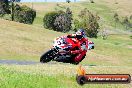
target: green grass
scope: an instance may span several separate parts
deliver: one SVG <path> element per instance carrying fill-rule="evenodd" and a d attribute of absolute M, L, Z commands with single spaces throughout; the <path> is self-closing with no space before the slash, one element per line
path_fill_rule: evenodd
<path fill-rule="evenodd" d="M 102 65 L 119 65 L 132 66 L 132 62 L 130 62 L 132 56 L 131 55 L 132 49 L 128 46 L 131 46 L 132 43 L 129 35 L 110 35 L 107 40 L 101 40 L 103 39 L 99 37 L 98 39 L 91 39 L 94 41 L 95 45 L 95 49 L 92 51 L 91 52 L 89 51 L 87 55 L 88 61 L 86 60 L 83 62 L 81 63 L 87 64 Z"/>
<path fill-rule="evenodd" d="M 64 33 L 57 32 L 43 28 L 43 20 L 42 20 L 45 13 L 55 10 L 55 6 L 57 9 L 62 9 L 57 7 L 56 7 L 56 3 L 34 3 L 34 8 L 37 9 L 37 17 L 34 22 L 33 25 L 28 25 L 24 24 L 0 19 L 0 59 L 13 60 L 31 61 L 35 61 L 39 62 L 39 59 L 43 52 L 47 51 L 48 50 L 52 47 L 52 42 L 57 36 L 67 35 Z M 81 88 L 79 87 L 86 88 L 131 88 L 131 84 L 88 84 L 83 86 L 79 86 L 76 82 L 75 78 L 78 65 L 74 65 L 61 63 L 50 62 L 52 63 L 45 64 L 25 65 L 0 65 L 0 88 Z M 82 64 L 87 73 L 91 74 L 92 73 L 97 74 L 101 73 L 102 74 L 122 74 L 131 74 L 132 76 L 132 53 L 131 55 L 132 49 L 132 34 L 126 35 L 121 34 L 123 33 L 116 32 L 120 35 L 109 35 L 107 40 L 103 40 L 100 36 L 97 39 L 91 38 L 88 39 L 91 40 L 95 43 L 95 49 L 88 52 L 86 58 L 79 64 Z M 73 18 L 76 18 L 79 11 L 85 8 L 85 7 L 89 8 L 89 10 L 95 13 L 98 12 L 98 13 L 105 22 L 103 26 L 105 25 L 111 26 L 111 21 L 112 15 L 115 11 L 111 8 L 103 4 L 99 3 L 89 4 L 91 3 L 70 3 L 72 4 L 58 3 L 62 6 L 70 7 L 72 10 L 74 14 Z"/>
<path fill-rule="evenodd" d="M 58 63 L 54 63 L 56 64 L 46 64 L 24 65 L 0 65 L 0 87 L 3 88 L 49 88 L 47 87 L 54 88 L 59 88 L 57 87 L 64 88 L 80 88 L 80 87 L 76 82 L 75 78 L 76 74 L 76 68 L 79 66 L 74 65 Z M 14 22 L 4 20 L 0 20 L 1 27 L 0 30 L 0 59 L 21 60 L 34 61 L 38 61 L 39 63 L 39 58 L 43 52 L 44 52 L 51 48 L 53 39 L 57 37 L 65 34 L 63 33 L 51 31 L 38 26 L 22 24 Z M 106 74 L 118 73 L 131 74 L 132 76 L 132 60 L 131 62 L 132 53 L 131 55 L 132 50 L 131 45 L 132 47 L 131 36 L 132 35 L 109 35 L 107 40 L 104 40 L 100 37 L 96 39 L 92 38 L 88 38 L 93 41 L 94 41 L 95 45 L 95 49 L 88 52 L 86 58 L 79 64 L 86 65 L 88 65 L 83 67 L 86 69 L 87 73 Z M 82 88 L 111 88 L 109 87 L 116 88 L 127 88 L 131 86 L 128 84 L 120 85 L 122 84 L 89 84 L 87 85 L 82 86 Z M 89 65 L 94 65 L 94 67 L 90 67 Z"/>
<path fill-rule="evenodd" d="M 99 24 L 103 26 L 104 27 L 109 27 L 110 29 L 118 29 L 122 30 L 120 29 L 124 30 L 125 30 L 124 24 L 123 26 L 120 22 L 122 22 L 123 18 L 122 20 L 122 15 L 118 14 L 119 16 L 119 20 L 121 21 L 116 23 L 116 28 L 115 27 L 114 14 L 118 12 L 115 11 L 115 8 L 107 6 L 105 3 L 91 3 L 83 2 L 79 4 L 81 5 L 85 8 L 87 8 L 94 13 L 99 15 L 100 17 L 100 19 Z M 130 27 L 129 29 L 131 29 Z"/>
<path fill-rule="evenodd" d="M 131 86 L 132 85 L 126 84 L 87 84 L 83 86 L 78 85 L 76 82 L 76 72 L 74 67 L 68 71 L 66 71 L 70 69 L 69 68 L 68 66 L 65 66 L 65 70 L 62 68 L 58 69 L 60 68 L 58 67 L 62 65 L 51 65 L 51 67 L 44 65 L 31 66 L 25 65 L 27 66 L 11 65 L 13 66 L 3 65 L 5 66 L 0 66 L 0 87 L 3 88 L 50 88 L 48 87 L 53 88 L 81 88 L 79 87 L 86 88 L 120 88 L 127 88 Z M 105 68 L 97 67 L 99 68 L 93 67 L 88 67 L 87 69 L 88 73 L 113 73 L 113 72 L 117 73 L 129 73 L 131 72 L 127 70 L 132 70 L 132 69 L 128 68 L 123 69 L 117 68 Z M 56 70 L 56 73 L 59 72 L 57 73 L 59 74 L 54 74 L 53 70 Z M 68 75 L 69 73 L 66 74 L 65 72 L 72 72 L 70 75 Z M 117 70 L 121 70 L 118 72 L 117 71 Z M 43 67 L 41 66 L 45 66 L 45 68 Z M 64 67 L 63 64 L 62 67 Z M 74 74 L 73 72 L 71 71 L 74 71 Z M 110 71 L 114 71 L 112 72 Z M 41 67 L 38 67 L 39 66 Z"/>
<path fill-rule="evenodd" d="M 55 38 L 62 35 L 66 35 L 64 33 L 56 32 L 51 31 L 38 26 L 34 26 L 16 23 L 17 22 L 9 22 L 11 23 L 7 25 L 4 23 L 8 23 L 9 21 L 2 20 L 1 23 L 1 27 L 0 32 L 1 30 L 0 38 L 1 36 L 0 44 L 1 48 L 0 49 L 1 50 L 0 54 L 0 59 L 6 59 L 25 60 L 30 60 L 39 61 L 39 58 L 43 52 L 44 52 L 52 47 L 52 42 L 54 39 Z M 100 36 L 98 39 L 89 39 L 95 42 L 95 49 L 91 51 L 88 51 L 87 56 L 88 59 L 84 60 L 82 63 L 88 64 L 103 65 L 125 65 L 132 66 L 132 64 L 129 60 L 131 59 L 131 44 L 132 46 L 130 35 L 110 35 L 107 40 L 103 40 Z M 97 59 L 97 63 L 96 61 Z M 118 64 L 115 64 L 116 63 Z"/>
<path fill-rule="evenodd" d="M 101 25 L 101 29 L 106 28 L 111 29 L 120 29 L 118 30 L 122 29 L 122 30 L 124 29 L 125 30 L 124 24 L 123 26 L 121 23 L 117 23 L 117 27 L 115 28 L 115 24 L 114 19 L 113 17 L 116 12 L 117 14 L 117 8 L 119 8 L 117 4 L 117 6 L 114 4 L 112 3 L 111 5 L 113 4 L 113 8 L 112 6 L 111 7 L 107 5 L 108 4 L 104 1 L 106 0 L 98 0 L 100 1 L 95 1 L 95 3 L 90 3 L 86 1 L 86 2 L 70 3 L 71 4 L 65 3 L 58 3 L 60 5 L 58 6 L 57 7 L 57 3 L 44 3 L 46 2 L 42 3 L 33 3 L 33 7 L 32 7 L 32 3 L 22 3 L 20 4 L 25 4 L 32 8 L 36 10 L 37 11 L 37 15 L 35 20 L 33 24 L 36 26 L 38 26 L 42 27 L 43 25 L 43 19 L 44 15 L 48 12 L 57 10 L 61 10 L 65 11 L 66 10 L 64 9 L 68 7 L 72 10 L 73 16 L 73 17 L 75 20 L 78 16 L 79 12 L 85 8 L 87 8 L 92 12 L 95 14 L 98 14 L 99 15 L 101 19 L 100 18 L 99 24 Z M 122 21 L 122 17 L 125 17 L 126 15 L 118 13 L 119 15 L 120 21 Z M 9 16 L 10 15 L 3 17 L 6 19 L 10 19 Z M 121 9 L 125 9 L 123 6 Z M 132 13 L 128 14 L 131 15 L 131 14 Z M 64 7 L 64 8 L 60 8 L 63 7 Z M 127 11 L 130 12 L 132 11 Z M 129 29 L 131 29 L 130 27 Z"/>
<path fill-rule="evenodd" d="M 65 86 L 64 87 L 68 85 L 63 85 L 60 83 L 62 83 L 61 81 L 65 79 L 65 81 L 67 81 L 70 79 L 63 76 L 49 76 L 43 75 L 39 74 L 41 75 L 27 73 L 17 72 L 5 69 L 6 68 L 0 68 L 0 74 L 1 78 L 0 76 L 2 82 L 0 82 L 0 87 L 3 88 L 49 88 L 50 85 L 50 88 L 56 88 L 61 87 Z M 74 83 L 75 85 L 75 82 Z"/>
<path fill-rule="evenodd" d="M 2 20 L 0 22 L 1 23 L 0 34 L 0 50 L 1 50 L 0 54 L 1 59 L 19 59 L 21 60 L 25 58 L 26 59 L 35 60 L 39 61 L 39 59 L 40 55 L 46 50 L 51 48 L 49 47 L 52 47 L 52 41 L 58 36 L 64 35 L 62 34 L 64 33 L 54 32 L 50 30 L 44 29 L 40 27 L 28 25 L 16 23 L 17 22 L 13 22 Z M 5 23 L 9 23 L 10 24 L 5 24 Z"/>

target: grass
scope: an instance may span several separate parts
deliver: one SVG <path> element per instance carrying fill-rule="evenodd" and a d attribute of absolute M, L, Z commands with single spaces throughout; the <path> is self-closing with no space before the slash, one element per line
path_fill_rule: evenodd
<path fill-rule="evenodd" d="M 7 21 L 3 20 L 1 20 L 0 23 L 1 23 L 1 27 L 0 31 L 1 31 L 0 35 L 1 39 L 0 38 L 0 43 L 1 49 L 0 47 L 1 52 L 1 56 L 0 56 L 2 59 L 6 59 L 9 58 L 7 59 L 13 58 L 20 59 L 29 58 L 27 57 L 28 55 L 31 59 L 31 61 L 35 57 L 39 57 L 43 52 L 46 48 L 46 50 L 52 46 L 51 44 L 52 44 L 53 39 L 57 37 L 59 35 L 63 35 L 63 33 L 55 32 L 49 30 L 34 26 L 21 24 L 14 22 Z M 9 22 L 8 26 L 7 23 L 5 26 L 5 22 L 6 23 Z M 53 36 L 53 33 L 57 33 L 55 34 Z M 10 58 L 9 57 L 10 54 Z M 31 58 L 32 56 L 33 58 Z M 51 38 L 48 38 L 49 37 Z M 38 58 L 35 58 L 36 59 Z"/>
<path fill-rule="evenodd" d="M 131 36 L 127 35 L 110 35 L 107 40 L 102 40 L 101 38 L 95 39 L 91 39 L 94 41 L 95 45 L 95 50 L 94 50 L 90 52 L 89 50 L 87 57 L 89 59 L 88 61 L 86 60 L 82 63 L 88 64 L 93 63 L 91 64 L 100 65 L 124 65 L 131 66 L 132 63 L 128 60 L 131 60 L 131 50 L 132 52 L 131 48 L 127 47 L 130 45 L 131 47 L 132 42 L 131 44 L 131 39 L 129 37 Z"/>
<path fill-rule="evenodd" d="M 79 86 L 76 82 L 75 78 L 76 74 L 76 66 L 68 65 L 64 66 L 64 65 L 57 64 L 57 65 L 54 64 L 49 67 L 48 64 L 42 65 L 43 64 L 39 64 L 37 65 L 26 65 L 22 66 L 18 65 L 12 65 L 10 66 L 6 65 L 0 66 L 0 80 L 1 78 L 0 87 L 3 88 L 50 88 L 48 87 L 53 88 L 81 88 L 79 87 L 86 88 L 111 88 L 109 87 L 116 88 L 127 88 L 132 86 L 129 84 L 94 84 L 87 84 L 83 86 Z M 127 67 L 127 69 L 114 68 L 104 67 L 106 68 L 98 67 L 85 67 L 88 72 L 86 73 L 113 73 L 131 73 L 132 69 Z M 55 70 L 55 74 L 53 73 Z M 61 66 L 62 68 L 59 67 Z M 118 69 L 118 72 L 117 71 Z"/>
<path fill-rule="evenodd" d="M 28 25 L 20 23 L 4 20 L 0 19 L 0 59 L 19 60 L 35 61 L 39 62 L 39 57 L 40 57 L 42 53 L 46 51 L 52 47 L 52 42 L 55 38 L 59 36 L 66 35 L 65 33 L 55 32 L 54 31 L 43 28 L 42 23 L 42 19 L 45 13 L 49 11 L 55 10 L 55 6 L 58 10 L 59 9 L 61 8 L 56 7 L 56 3 L 34 3 L 34 7 L 33 8 L 37 10 L 37 19 L 35 19 L 35 21 L 33 25 Z M 75 78 L 76 74 L 76 70 L 78 67 L 78 65 L 74 65 L 61 63 L 52 62 L 50 63 L 45 64 L 23 65 L 10 65 L 6 64 L 4 65 L 0 64 L 0 88 L 55 88 L 81 88 L 79 87 L 86 88 L 131 88 L 132 84 L 88 84 L 83 86 L 79 86 L 76 82 Z M 95 49 L 88 52 L 86 58 L 79 64 L 82 64 L 87 73 L 100 74 L 98 73 L 105 74 L 113 74 L 111 73 L 120 74 L 128 74 L 132 75 L 132 53 L 131 55 L 132 49 L 132 34 L 130 33 L 126 35 L 122 34 L 123 33 L 116 32 L 120 35 L 109 35 L 107 40 L 103 40 L 100 36 L 97 39 L 91 38 L 88 39 L 91 40 L 95 43 Z M 80 10 L 86 7 L 90 9 L 90 11 L 93 11 L 94 13 L 99 12 L 98 14 L 102 17 L 103 20 L 106 20 L 107 23 L 103 25 L 109 25 L 112 15 L 112 13 L 116 11 L 113 7 L 107 6 L 105 5 L 107 1 L 101 0 L 104 2 L 100 3 L 100 2 L 96 0 L 97 3 L 93 4 L 87 3 L 70 3 L 72 4 L 59 3 L 61 6 L 70 7 L 75 15 L 74 14 L 75 19 Z M 31 3 L 25 3 L 23 4 L 27 4 L 31 6 Z M 124 8 L 123 6 L 121 9 Z"/>
<path fill-rule="evenodd" d="M 50 88 L 56 88 L 62 86 L 64 85 L 61 85 L 61 81 L 58 80 L 61 79 L 61 76 L 57 77 L 58 76 L 52 76 L 38 75 L 26 73 L 22 73 L 8 70 L 3 68 L 0 69 L 2 70 L 0 75 L 1 75 L 2 82 L 0 83 L 0 87 L 3 88 L 48 88 L 50 85 Z M 62 77 L 64 78 L 63 75 Z M 4 73 L 4 77 L 3 75 Z M 52 79 L 52 83 L 51 81 Z"/>
<path fill-rule="evenodd" d="M 69 64 L 55 63 L 49 63 L 47 64 L 23 65 L 0 65 L 0 87 L 5 88 L 44 88 L 49 88 L 47 87 L 54 88 L 59 88 L 57 87 L 64 88 L 80 88 L 80 87 L 76 82 L 75 78 L 76 74 L 76 68 L 79 66 Z M 40 55 L 51 47 L 53 39 L 57 37 L 65 34 L 63 33 L 51 31 L 38 26 L 22 24 L 5 20 L 0 20 L 1 27 L 0 30 L 0 59 L 7 59 L 18 60 L 39 61 L 39 59 Z M 90 38 L 90 40 L 94 41 L 95 45 L 95 49 L 91 51 L 88 51 L 86 58 L 80 63 L 85 66 L 83 67 L 86 69 L 87 73 L 102 74 L 118 73 L 131 74 L 132 76 L 132 64 L 131 59 L 132 55 L 131 54 L 132 50 L 131 48 L 132 44 L 131 39 L 131 35 L 110 35 L 107 40 L 102 40 L 101 36 L 97 39 L 94 39 Z M 109 87 L 116 88 L 126 88 L 131 87 L 131 84 L 122 84 L 124 85 L 118 84 L 90 84 L 82 86 L 82 88 L 111 88 Z"/>
<path fill-rule="evenodd" d="M 129 16 L 131 15 L 131 8 L 130 10 L 131 6 L 131 1 L 127 0 L 128 1 L 122 0 L 116 0 L 118 3 L 119 4 L 115 4 L 115 0 L 109 1 L 105 0 L 95 0 L 95 3 L 90 3 L 86 0 L 86 2 L 84 2 L 70 3 L 70 4 L 62 2 L 60 3 L 50 3 L 44 2 L 42 3 L 38 2 L 40 3 L 33 2 L 35 3 L 20 3 L 20 5 L 27 5 L 32 8 L 36 10 L 37 12 L 37 16 L 33 24 L 36 26 L 38 26 L 42 27 L 43 25 L 43 18 L 46 13 L 50 11 L 60 10 L 64 10 L 65 12 L 65 8 L 69 7 L 72 10 L 73 14 L 73 18 L 75 19 L 77 18 L 79 13 L 82 9 L 87 8 L 95 14 L 98 14 L 101 18 L 99 22 L 101 26 L 102 30 L 103 28 L 114 29 L 122 29 L 123 31 L 124 27 L 122 24 L 118 23 L 117 24 L 117 28 L 115 28 L 115 23 L 113 17 L 115 13 L 118 13 L 121 20 L 122 22 L 122 17 Z M 8 18 L 10 17 L 6 17 L 4 18 Z M 59 6 L 56 5 L 58 4 Z M 127 14 L 124 14 L 125 13 Z"/>
<path fill-rule="evenodd" d="M 0 59 L 7 59 L 26 60 L 32 60 L 39 61 L 39 58 L 43 52 L 51 48 L 52 46 L 52 41 L 57 37 L 65 34 L 58 32 L 54 32 L 50 30 L 45 29 L 37 26 L 33 26 L 29 25 L 21 24 L 14 22 L 7 21 L 3 20 L 1 20 L 1 27 L 0 31 L 1 31 L 0 37 L 1 37 L 0 43 L 1 47 L 0 50 L 1 50 L 0 54 Z M 131 50 L 130 46 L 132 45 L 130 35 L 110 35 L 107 40 L 102 40 L 101 36 L 97 39 L 89 39 L 95 42 L 95 50 L 89 51 L 88 52 L 87 58 L 85 62 L 85 60 L 81 63 L 90 64 L 100 65 L 102 64 L 106 65 L 109 64 L 109 65 L 117 63 L 119 63 L 115 65 L 126 65 L 131 66 L 132 63 L 129 61 L 131 58 Z M 5 25 L 7 24 L 4 24 L 9 22 L 11 24 Z M 114 62 L 113 60 L 114 58 Z M 96 61 L 97 59 L 97 63 Z"/>
<path fill-rule="evenodd" d="M 124 24 L 123 26 L 121 23 L 123 21 L 123 17 L 124 17 L 127 15 L 121 14 L 120 13 L 115 10 L 117 10 L 116 7 L 116 5 L 115 7 L 112 3 L 113 6 L 110 7 L 106 2 L 104 3 L 100 3 L 104 1 L 102 0 L 103 1 L 100 0 L 100 2 L 96 1 L 98 2 L 94 3 L 93 4 L 84 2 L 80 3 L 83 7 L 88 8 L 88 9 L 96 14 L 97 14 L 101 17 L 100 18 L 99 24 L 103 26 L 100 28 L 104 28 L 115 29 L 125 30 Z M 119 16 L 119 21 L 121 22 L 117 22 L 116 25 L 117 25 L 116 28 L 115 27 L 114 15 L 116 12 Z M 129 16 L 130 14 L 129 12 L 129 15 L 126 16 Z M 112 7 L 114 6 L 115 8 Z M 129 29 L 131 29 L 130 27 Z"/>
<path fill-rule="evenodd" d="M 87 8 L 92 12 L 95 14 L 98 14 L 100 17 L 101 18 L 99 22 L 102 26 L 101 28 L 115 29 L 115 24 L 113 17 L 115 13 L 118 13 L 121 20 L 123 19 L 121 18 L 126 16 L 126 15 L 125 16 L 122 12 L 118 11 L 120 12 L 117 12 L 117 7 L 118 9 L 120 5 L 119 6 L 114 4 L 115 3 L 111 3 L 115 1 L 110 2 L 108 2 L 112 4 L 108 4 L 106 0 L 95 0 L 95 3 L 83 2 L 73 3 L 67 4 L 69 3 L 36 3 L 32 4 L 35 6 L 33 7 L 37 12 L 38 13 L 34 23 L 34 25 L 43 26 L 43 20 L 42 20 L 45 14 L 46 13 L 50 11 L 61 10 L 65 10 L 63 11 L 67 10 L 65 8 L 69 7 L 72 11 L 73 15 L 73 17 L 75 20 L 78 16 L 79 12 L 85 8 Z M 124 26 L 119 23 L 117 23 L 117 27 L 116 29 L 124 29 Z M 25 4 L 31 7 L 32 7 L 31 3 L 23 3 Z M 131 15 L 131 10 L 130 10 L 126 13 L 128 14 L 129 11 L 129 15 L 127 15 L 128 16 Z M 126 9 L 126 6 L 123 6 L 124 7 L 120 7 L 122 9 Z M 128 5 L 129 8 L 132 6 Z M 56 5 L 58 4 L 59 6 Z M 114 6 L 109 6 L 112 5 Z M 49 7 L 51 8 L 46 8 Z M 122 3 L 120 4 L 122 5 Z M 129 4 L 128 2 L 127 4 Z"/>

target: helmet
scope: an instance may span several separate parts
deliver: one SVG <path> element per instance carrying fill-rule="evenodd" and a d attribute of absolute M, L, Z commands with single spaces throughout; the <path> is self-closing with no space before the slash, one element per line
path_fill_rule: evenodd
<path fill-rule="evenodd" d="M 79 29 L 76 33 L 77 38 L 80 39 L 84 38 L 86 35 L 85 31 L 83 30 L 85 29 Z"/>

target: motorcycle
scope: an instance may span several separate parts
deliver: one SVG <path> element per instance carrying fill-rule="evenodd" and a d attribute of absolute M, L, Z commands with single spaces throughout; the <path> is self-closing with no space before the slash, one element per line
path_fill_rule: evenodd
<path fill-rule="evenodd" d="M 79 40 L 75 39 L 75 41 L 71 38 L 64 38 L 60 37 L 56 39 L 55 39 L 53 43 L 53 47 L 42 55 L 40 58 L 40 62 L 43 63 L 50 62 L 51 60 L 54 61 L 67 63 L 78 64 L 79 62 L 76 62 L 72 59 L 78 54 L 71 54 L 70 51 L 79 50 L 80 43 L 78 42 L 74 42 Z M 85 47 L 85 48 L 91 50 L 89 49 L 94 49 L 94 43 L 90 41 L 89 43 L 88 41 L 88 48 Z M 83 56 L 81 61 L 80 62 L 85 58 L 86 54 L 85 56 Z"/>

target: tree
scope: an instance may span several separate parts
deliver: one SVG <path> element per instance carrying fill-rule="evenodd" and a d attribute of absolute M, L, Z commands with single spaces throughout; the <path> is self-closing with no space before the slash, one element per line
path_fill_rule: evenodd
<path fill-rule="evenodd" d="M 5 11 L 3 7 L 3 2 L 0 2 L 0 16 L 3 16 L 5 13 Z"/>
<path fill-rule="evenodd" d="M 72 10 L 71 12 L 69 7 L 68 9 L 67 7 L 66 12 L 62 11 L 56 11 L 50 12 L 45 15 L 43 19 L 44 24 L 42 25 L 46 28 L 51 29 L 55 31 L 66 32 L 67 32 L 72 29 L 72 25 L 71 27 L 72 23 Z"/>
<path fill-rule="evenodd" d="M 8 0 L 1 0 L 0 3 L 0 15 L 2 16 L 7 13 L 9 14 L 10 13 L 9 9 L 9 5 Z"/>
<path fill-rule="evenodd" d="M 119 23 L 119 18 L 117 13 L 114 14 L 114 15 L 115 27 L 116 29 L 117 23 L 118 21 Z"/>
<path fill-rule="evenodd" d="M 32 24 L 36 16 L 36 11 L 35 10 L 28 7 L 26 5 L 20 6 L 17 4 L 14 6 L 14 21 L 16 21 L 22 23 L 28 24 Z"/>
<path fill-rule="evenodd" d="M 56 26 L 56 31 L 67 32 L 70 30 L 71 30 L 72 26 L 71 27 L 72 21 L 72 11 L 71 13 L 70 8 L 67 8 L 65 13 L 61 14 L 57 17 L 56 18 L 54 24 L 55 28 Z"/>
<path fill-rule="evenodd" d="M 14 20 L 14 1 L 16 0 L 11 0 L 11 18 L 13 22 Z"/>
<path fill-rule="evenodd" d="M 94 1 L 92 0 L 89 1 L 92 3 L 94 3 Z"/>
<path fill-rule="evenodd" d="M 14 6 L 15 6 L 14 2 L 20 2 L 22 0 L 11 0 L 11 18 L 13 22 L 14 20 Z"/>
<path fill-rule="evenodd" d="M 22 0 L 15 0 L 15 2 L 20 2 Z"/>
<path fill-rule="evenodd" d="M 43 23 L 45 23 L 43 25 L 44 27 L 49 29 L 56 30 L 54 24 L 56 17 L 57 17 L 64 12 L 57 11 L 53 11 L 53 12 L 46 13 L 43 19 Z"/>
<path fill-rule="evenodd" d="M 66 0 L 67 4 L 68 3 L 72 2 L 70 0 Z"/>
<path fill-rule="evenodd" d="M 98 20 L 99 20 L 99 16 L 97 15 L 92 14 L 86 7 L 85 9 L 80 12 L 79 16 L 79 20 L 75 20 L 74 22 L 75 28 L 78 28 L 76 29 L 81 28 L 82 28 L 86 30 L 87 34 L 89 37 L 93 37 L 97 38 L 97 35 L 99 27 Z"/>

